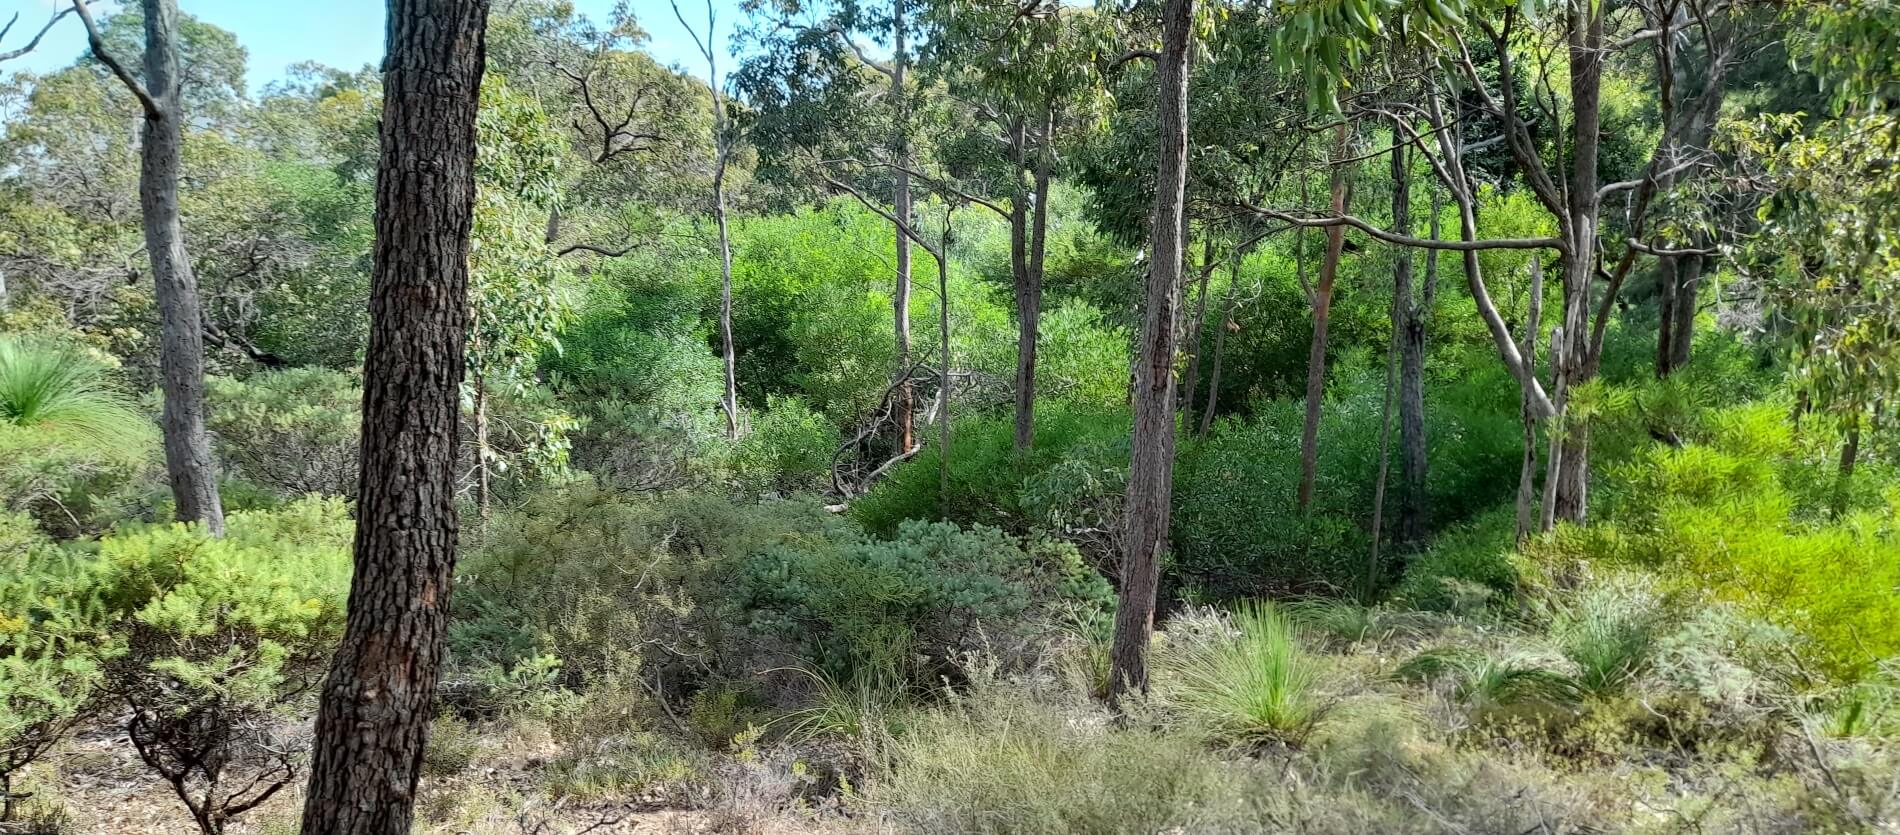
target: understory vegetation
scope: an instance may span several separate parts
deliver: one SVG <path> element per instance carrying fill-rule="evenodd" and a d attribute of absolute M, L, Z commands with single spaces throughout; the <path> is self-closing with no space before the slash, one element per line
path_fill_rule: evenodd
<path fill-rule="evenodd" d="M 1674 4 L 1223 3 L 1203 8 L 1189 80 L 1185 252 L 1159 372 L 1143 366 L 1149 331 L 1160 5 L 908 1 L 878 12 L 828 2 L 822 27 L 788 4 L 746 4 L 735 67 L 716 84 L 657 58 L 648 35 L 669 10 L 647 2 L 590 19 L 572 3 L 493 3 L 479 106 L 468 333 L 458 423 L 434 441 L 453 466 L 459 534 L 451 584 L 408 590 L 449 613 L 416 804 L 416 832 L 544 835 L 608 831 L 986 833 L 1871 833 L 1900 831 L 1900 327 L 1893 7 L 1886 3 Z M 369 318 L 381 76 L 308 64 L 251 85 L 237 35 L 185 14 L 181 227 L 202 297 L 202 461 L 182 456 L 139 200 L 139 102 L 97 57 L 0 79 L 0 833 L 297 832 L 324 680 L 350 627 L 363 453 L 385 428 L 364 425 Z M 1599 74 L 1602 240 L 1560 241 L 1574 226 L 1534 195 L 1553 176 L 1531 162 L 1576 158 L 1566 20 L 1603 5 L 1618 47 Z M 1129 610 L 1131 531 L 1164 516 L 1154 611 Z M 1174 413 L 1159 507 L 1129 500 L 1145 480 L 1142 404 Z M 180 469 L 209 466 L 221 524 L 181 511 Z M 102 43 L 131 57 L 144 45 L 140 3 L 101 16 Z M 1148 613 L 1136 680 L 1118 640 Z M 113 818 L 152 805 L 147 828 Z"/>

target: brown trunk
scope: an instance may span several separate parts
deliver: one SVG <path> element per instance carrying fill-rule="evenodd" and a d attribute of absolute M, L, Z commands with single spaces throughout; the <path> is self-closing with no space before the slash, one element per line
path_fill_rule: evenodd
<path fill-rule="evenodd" d="M 1239 283 L 1240 269 L 1243 253 L 1237 248 L 1230 255 L 1229 285 L 1226 290 L 1212 354 L 1208 391 L 1205 405 L 1200 415 L 1198 435 L 1203 438 L 1208 434 L 1217 408 L 1222 372 L 1225 342 L 1228 332 L 1237 328 L 1233 318 L 1236 292 Z"/>
<path fill-rule="evenodd" d="M 1846 510 L 1851 490 L 1852 480 L 1859 452 L 1861 432 L 1861 422 L 1856 415 L 1848 425 L 1839 459 L 1835 489 L 1831 501 L 1830 514 L 1835 517 L 1841 516 Z"/>
<path fill-rule="evenodd" d="M 1193 0 L 1166 0 L 1162 13 L 1163 47 L 1157 61 L 1159 127 L 1155 203 L 1151 221 L 1152 255 L 1147 283 L 1134 398 L 1133 450 L 1126 499 L 1123 560 L 1106 695 L 1112 705 L 1128 691 L 1147 691 L 1147 659 L 1158 593 L 1159 567 L 1168 548 L 1175 441 L 1175 356 L 1183 245 L 1188 123 L 1187 104 L 1187 66 L 1193 16 Z"/>
<path fill-rule="evenodd" d="M 1199 384 L 1202 332 L 1207 304 L 1207 296 L 1211 274 L 1215 268 L 1214 253 L 1214 237 L 1209 230 L 1203 229 L 1204 241 L 1202 262 L 1196 280 L 1196 299 L 1194 311 L 1187 323 L 1184 345 L 1188 355 L 1185 379 L 1185 389 L 1181 399 L 1182 426 L 1193 426 Z"/>
<path fill-rule="evenodd" d="M 899 164 L 894 170 L 893 214 L 899 221 L 895 234 L 895 283 L 893 296 L 894 328 L 898 371 L 906 375 L 898 394 L 895 418 L 901 454 L 909 452 L 916 446 L 913 433 L 915 402 L 914 388 L 909 381 L 909 371 L 912 362 L 910 312 L 911 278 L 911 243 L 902 225 L 910 223 L 912 210 L 909 169 L 910 165 L 907 125 L 904 111 L 906 54 L 904 0 L 893 0 L 893 37 L 894 49 L 891 64 L 891 94 L 898 111 L 897 127 L 892 137 L 892 149 Z"/>
<path fill-rule="evenodd" d="M 1396 331 L 1388 348 L 1388 357 L 1383 393 L 1379 440 L 1378 463 L 1374 491 L 1371 526 L 1371 540 L 1362 600 L 1368 605 L 1372 604 L 1379 585 L 1382 537 L 1384 525 L 1384 512 L 1390 461 L 1390 443 L 1393 401 L 1398 360 L 1398 344 L 1401 337 Z"/>
<path fill-rule="evenodd" d="M 1344 242 L 1344 226 L 1334 225 L 1326 227 L 1327 248 L 1321 264 L 1319 279 L 1310 298 L 1313 312 L 1313 330 L 1309 353 L 1305 411 L 1300 454 L 1301 470 L 1296 504 L 1302 511 L 1310 509 L 1316 478 L 1319 424 L 1323 409 L 1330 308 Z M 1345 215 L 1348 205 L 1348 187 L 1343 164 L 1335 163 L 1331 176 L 1332 209 L 1334 216 Z M 1346 157 L 1347 127 L 1343 123 L 1335 129 L 1333 161 Z"/>
<path fill-rule="evenodd" d="M 952 439 L 952 361 L 950 337 L 950 302 L 948 290 L 948 257 L 951 235 L 951 214 L 946 211 L 938 250 L 934 252 L 938 275 L 940 359 L 939 382 L 939 432 L 940 438 L 939 475 L 940 518 L 949 519 L 951 447 Z"/>
<path fill-rule="evenodd" d="M 1535 513 L 1536 429 L 1539 418 L 1530 393 L 1520 387 L 1520 416 L 1522 427 L 1522 451 L 1516 511 L 1516 539 L 1522 543 L 1541 523 Z M 1521 345 L 1521 352 L 1527 371 L 1535 375 L 1536 347 L 1541 328 L 1544 276 L 1539 253 L 1533 253 L 1530 262 L 1531 276 L 1524 333 Z"/>
<path fill-rule="evenodd" d="M 370 337 L 365 363 L 361 468 L 352 584 L 345 632 L 322 691 L 302 827 L 303 835 L 404 835 L 411 831 L 414 802 L 443 648 L 458 531 L 454 486 L 466 328 L 469 240 L 474 192 L 475 118 L 484 63 L 485 0 L 389 0 L 376 198 Z"/>
<path fill-rule="evenodd" d="M 75 6 L 87 28 L 91 50 L 140 100 L 144 117 L 141 126 L 139 194 L 144 243 L 151 264 L 159 318 L 163 442 L 168 476 L 180 521 L 201 522 L 213 536 L 223 536 L 224 526 L 216 470 L 205 425 L 203 353 L 203 317 L 195 276 L 184 245 L 179 207 L 178 186 L 184 120 L 180 90 L 176 0 L 143 0 L 145 46 L 143 54 L 144 83 L 132 78 L 109 52 L 85 7 Z"/>
<path fill-rule="evenodd" d="M 1567 198 L 1566 250 L 1561 255 L 1565 305 L 1563 338 L 1567 344 L 1556 367 L 1560 387 L 1567 390 L 1587 382 L 1594 374 L 1597 359 L 1591 337 L 1591 283 L 1595 280 L 1599 213 L 1598 183 L 1601 130 L 1601 84 L 1604 48 L 1602 8 L 1572 5 L 1568 12 L 1571 109 L 1574 117 L 1570 153 L 1572 166 Z M 1558 519 L 1582 525 L 1587 519 L 1588 493 L 1588 426 L 1559 417 L 1563 449 L 1557 472 L 1554 512 Z"/>
<path fill-rule="evenodd" d="M 1401 488 L 1397 542 L 1407 545 L 1421 542 L 1425 533 L 1427 506 L 1425 491 L 1427 465 L 1423 383 L 1426 323 L 1436 285 L 1436 251 L 1428 253 L 1424 286 L 1418 299 L 1414 297 L 1412 259 L 1410 249 L 1400 249 L 1394 269 L 1394 314 L 1398 356 L 1398 420 L 1399 424 Z M 1395 232 L 1411 235 L 1409 159 L 1402 144 L 1396 146 L 1393 163 L 1393 211 Z M 1440 233 L 1437 192 L 1433 191 L 1430 238 L 1436 240 Z"/>
<path fill-rule="evenodd" d="M 1674 294 L 1674 332 L 1670 339 L 1669 367 L 1671 371 L 1683 368 L 1690 362 L 1695 317 L 1698 310 L 1697 297 L 1706 260 L 1701 255 L 1690 255 L 1677 258 L 1677 282 Z"/>
<path fill-rule="evenodd" d="M 1673 344 L 1677 306 L 1678 277 L 1680 269 L 1679 257 L 1665 256 L 1658 259 L 1657 269 L 1658 307 L 1657 347 L 1655 358 L 1655 375 L 1659 378 L 1667 377 L 1674 369 L 1674 351 Z"/>

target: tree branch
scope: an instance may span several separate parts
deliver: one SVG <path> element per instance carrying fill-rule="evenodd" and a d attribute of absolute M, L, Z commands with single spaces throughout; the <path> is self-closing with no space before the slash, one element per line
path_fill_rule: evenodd
<path fill-rule="evenodd" d="M 30 41 L 23 46 L 0 54 L 0 63 L 18 58 L 30 52 L 35 49 L 43 37 L 63 18 L 72 12 L 73 8 L 66 8 L 54 14 Z M 17 11 L 4 27 L 0 29 L 0 40 L 5 38 L 19 18 Z"/>
<path fill-rule="evenodd" d="M 90 51 L 99 61 L 107 66 L 114 74 L 138 99 L 146 117 L 152 120 L 164 119 L 166 115 L 158 103 L 128 70 L 107 49 L 102 35 L 86 6 L 87 0 L 73 0 L 73 7 L 83 22 L 87 32 Z"/>
<path fill-rule="evenodd" d="M 1394 233 L 1374 226 L 1360 218 L 1351 215 L 1311 218 L 1303 218 L 1280 211 L 1244 204 L 1246 209 L 1260 216 L 1284 222 L 1296 227 L 1321 227 L 1348 226 L 1359 230 L 1381 241 L 1395 245 L 1429 249 L 1460 251 L 1477 251 L 1495 249 L 1562 249 L 1560 240 L 1553 237 L 1488 239 L 1467 241 L 1436 240 Z"/>

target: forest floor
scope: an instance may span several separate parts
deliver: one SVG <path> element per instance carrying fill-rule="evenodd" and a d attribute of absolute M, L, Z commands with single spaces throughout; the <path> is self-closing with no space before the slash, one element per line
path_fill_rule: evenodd
<path fill-rule="evenodd" d="M 749 835 L 812 835 L 827 829 L 815 823 L 772 816 L 750 816 L 733 809 L 706 811 L 598 802 L 550 804 L 519 799 L 530 794 L 543 758 L 534 750 L 516 750 L 511 762 L 487 761 L 483 767 L 447 777 L 425 777 L 419 793 L 417 834 L 422 835 L 605 835 L 696 835 L 743 832 Z M 146 766 L 121 726 L 91 728 L 76 735 L 38 767 L 36 786 L 59 799 L 67 815 L 64 831 L 70 835 L 188 835 L 197 829 L 190 814 L 168 784 Z M 229 825 L 228 835 L 291 835 L 298 830 L 303 772 L 288 786 Z"/>

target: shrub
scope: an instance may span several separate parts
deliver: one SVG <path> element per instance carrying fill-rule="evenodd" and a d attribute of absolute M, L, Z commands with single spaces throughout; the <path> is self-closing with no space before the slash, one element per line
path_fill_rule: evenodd
<path fill-rule="evenodd" d="M 456 610 L 450 629 L 451 648 L 459 664 L 510 666 L 545 652 L 557 657 L 566 680 L 583 684 L 650 663 L 670 668 L 717 647 L 724 639 L 722 602 L 731 597 L 746 556 L 780 542 L 821 541 L 848 535 L 848 525 L 810 501 L 777 499 L 748 505 L 710 496 L 674 495 L 630 498 L 583 483 L 532 495 L 520 509 L 495 515 L 483 546 L 469 553 L 458 568 Z"/>
<path fill-rule="evenodd" d="M 1364 587 L 1370 511 L 1378 466 L 1378 439 L 1383 388 L 1363 373 L 1337 382 L 1322 415 L 1315 499 L 1309 511 L 1303 511 L 1293 502 L 1299 480 L 1298 456 L 1303 410 L 1295 400 L 1260 403 L 1252 420 L 1222 423 L 1221 429 L 1183 455 L 1176 476 L 1172 570 L 1182 583 L 1215 600 L 1290 593 L 1325 593 Z M 1461 384 L 1427 405 L 1431 476 L 1428 498 L 1433 524 L 1450 525 L 1495 505 L 1514 483 L 1519 444 L 1511 412 L 1500 411 L 1489 390 L 1499 382 L 1481 374 L 1478 381 Z M 1388 503 L 1388 520 L 1396 520 L 1395 504 Z M 1404 553 L 1400 548 L 1387 550 L 1390 560 Z"/>
<path fill-rule="evenodd" d="M 276 511 L 235 512 L 228 517 L 225 537 L 213 540 L 197 525 L 176 524 L 127 527 L 103 538 L 85 568 L 90 589 L 115 617 L 113 632 L 124 637 L 127 652 L 106 666 L 107 686 L 131 708 L 127 730 L 142 759 L 174 788 L 204 833 L 220 833 L 229 820 L 271 796 L 294 778 L 294 752 L 278 728 L 312 692 L 341 633 L 349 581 L 351 524 L 342 501 L 309 498 Z"/>
<path fill-rule="evenodd" d="M 1408 560 L 1404 574 L 1394 593 L 1396 598 L 1412 608 L 1433 611 L 1463 611 L 1489 602 L 1508 601 L 1518 586 L 1518 572 L 1513 560 L 1515 548 L 1515 517 L 1513 508 L 1501 507 L 1448 530 L 1433 539 L 1429 546 Z"/>
<path fill-rule="evenodd" d="M 1217 635 L 1197 640 L 1176 641 L 1172 632 L 1159 659 L 1162 698 L 1220 739 L 1243 743 L 1271 741 L 1300 742 L 1323 713 L 1320 663 L 1302 650 L 1290 618 L 1270 602 L 1243 603 L 1229 616 L 1217 620 Z"/>
<path fill-rule="evenodd" d="M 1624 577 L 1594 584 L 1557 601 L 1549 629 L 1567 659 L 1577 666 L 1576 683 L 1582 691 L 1598 697 L 1616 694 L 1647 669 L 1653 657 L 1664 623 L 1665 602 L 1646 588 L 1651 579 L 1646 577 Z"/>
<path fill-rule="evenodd" d="M 0 829 L 15 816 L 14 777 L 60 742 L 73 725 L 87 717 L 100 682 L 100 665 L 109 652 L 96 638 L 99 611 L 67 582 L 73 573 L 69 557 L 53 547 L 25 516 L 0 511 Z"/>
<path fill-rule="evenodd" d="M 1074 548 L 1043 541 L 1020 542 L 993 528 L 910 521 L 901 523 L 892 541 L 848 537 L 835 542 L 803 541 L 770 546 L 747 560 L 738 582 L 737 608 L 755 631 L 779 638 L 828 676 L 845 683 L 867 676 L 901 687 L 930 687 L 946 676 L 962 679 L 965 654 L 983 650 L 1012 663 L 1022 661 L 1066 605 L 1106 606 L 1110 595 L 1105 581 L 1083 563 Z"/>
<path fill-rule="evenodd" d="M 990 525 L 1022 536 L 1043 530 L 1073 536 L 1109 524 L 1125 483 L 1128 454 L 1128 413 L 1057 406 L 1039 408 L 1033 450 L 1025 456 L 1014 452 L 1012 417 L 984 416 L 961 420 L 954 426 L 948 497 L 941 494 L 937 450 L 933 445 L 891 472 L 852 505 L 852 515 L 869 531 L 888 537 L 907 519 L 941 519 L 958 523 Z"/>
<path fill-rule="evenodd" d="M 756 415 L 746 435 L 741 438 L 731 457 L 731 466 L 740 484 L 753 491 L 794 492 L 828 489 L 832 455 L 839 446 L 838 428 L 815 411 L 801 398 L 769 396 L 766 410 Z"/>
<path fill-rule="evenodd" d="M 31 513 L 44 528 L 61 534 L 85 533 L 92 517 L 110 514 L 137 492 L 154 459 L 158 436 L 151 422 L 135 409 L 134 402 L 109 384 L 106 366 L 74 348 L 0 338 L 0 509 Z"/>
<path fill-rule="evenodd" d="M 260 373 L 244 379 L 214 377 L 207 380 L 208 419 L 226 475 L 243 479 L 289 498 L 310 494 L 353 497 L 357 484 L 361 389 L 353 375 L 320 368 L 300 368 Z"/>
<path fill-rule="evenodd" d="M 982 693 L 913 716 L 877 761 L 868 796 L 871 806 L 898 831 L 922 833 L 1008 833 L 1026 835 L 1240 831 L 1259 831 L 1267 822 L 1254 818 L 1249 800 L 1257 796 L 1244 773 L 1209 755 L 1196 738 L 1138 722 L 1119 730 L 1094 711 L 1044 704 L 1004 693 Z"/>

